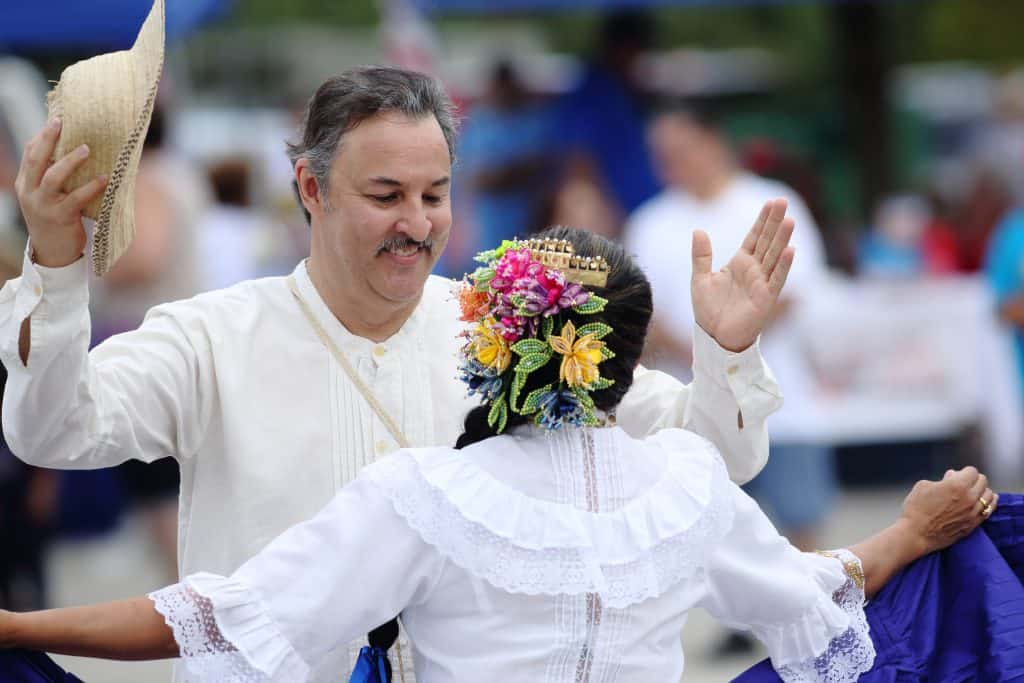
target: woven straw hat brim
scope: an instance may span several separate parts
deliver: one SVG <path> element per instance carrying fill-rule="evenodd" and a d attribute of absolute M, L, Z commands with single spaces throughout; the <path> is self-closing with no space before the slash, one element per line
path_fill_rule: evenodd
<path fill-rule="evenodd" d="M 54 159 L 59 159 L 83 143 L 89 145 L 90 157 L 68 181 L 64 191 L 73 190 L 100 174 L 106 174 L 109 179 L 105 192 L 87 207 L 84 214 L 96 221 L 92 246 L 93 271 L 102 276 L 127 249 L 134 236 L 134 187 L 143 145 L 155 102 L 164 59 L 164 0 L 155 0 L 131 50 L 100 55 L 77 63 L 65 69 L 58 84 L 49 96 L 50 117 L 59 116 L 63 124 Z"/>

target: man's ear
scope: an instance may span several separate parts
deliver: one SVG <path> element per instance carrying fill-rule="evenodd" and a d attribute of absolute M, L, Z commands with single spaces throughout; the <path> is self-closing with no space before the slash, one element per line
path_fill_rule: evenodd
<path fill-rule="evenodd" d="M 294 172 L 294 179 L 295 187 L 298 198 L 307 214 L 317 215 L 323 212 L 324 206 L 323 197 L 320 191 L 319 184 L 313 172 L 307 159 L 301 158 L 295 163 Z"/>

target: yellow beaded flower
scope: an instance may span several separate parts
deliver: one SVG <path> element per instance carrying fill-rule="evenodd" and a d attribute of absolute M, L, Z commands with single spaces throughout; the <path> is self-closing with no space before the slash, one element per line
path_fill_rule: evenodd
<path fill-rule="evenodd" d="M 477 361 L 487 368 L 493 369 L 499 374 L 503 373 L 508 367 L 512 359 L 512 353 L 508 343 L 501 334 L 496 331 L 495 321 L 490 318 L 477 324 L 473 332 L 472 339 L 473 350 Z"/>
<path fill-rule="evenodd" d="M 586 388 L 595 383 L 600 377 L 598 365 L 604 358 L 602 350 L 606 343 L 598 340 L 594 334 L 583 334 L 577 340 L 576 329 L 571 320 L 567 321 L 563 327 L 560 335 L 552 335 L 547 339 L 553 350 L 563 356 L 560 368 L 560 379 L 570 387 L 581 387 Z"/>

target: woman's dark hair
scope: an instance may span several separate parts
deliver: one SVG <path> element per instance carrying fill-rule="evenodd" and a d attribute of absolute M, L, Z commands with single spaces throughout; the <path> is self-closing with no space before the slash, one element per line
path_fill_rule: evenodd
<path fill-rule="evenodd" d="M 572 312 L 560 314 L 578 326 L 593 322 L 604 322 L 614 329 L 603 340 L 616 356 L 600 363 L 601 376 L 615 381 L 611 387 L 591 393 L 597 409 L 608 412 L 616 408 L 631 385 L 634 371 L 643 349 L 653 307 L 650 283 L 643 272 L 621 245 L 605 238 L 579 229 L 559 226 L 546 229 L 534 237 L 542 239 L 566 240 L 572 244 L 576 254 L 585 257 L 601 256 L 609 265 L 609 275 L 606 287 L 586 287 L 608 301 L 603 312 L 591 315 L 580 315 Z M 487 422 L 490 403 L 473 408 L 465 418 L 463 434 L 457 440 L 455 448 L 462 448 L 495 435 L 495 431 Z M 521 395 L 526 396 L 534 389 L 558 382 L 559 366 L 557 359 L 553 359 L 543 367 L 530 374 Z M 506 431 L 532 419 L 509 411 Z"/>

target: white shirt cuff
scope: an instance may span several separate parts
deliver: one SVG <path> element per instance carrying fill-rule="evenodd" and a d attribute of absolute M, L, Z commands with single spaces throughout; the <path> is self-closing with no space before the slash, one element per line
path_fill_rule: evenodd
<path fill-rule="evenodd" d="M 721 390 L 729 392 L 735 399 L 745 420 L 762 419 L 779 409 L 782 404 L 782 393 L 772 373 L 760 352 L 759 340 L 741 352 L 731 352 L 722 347 L 700 325 L 694 325 L 694 372 L 699 372 Z"/>

